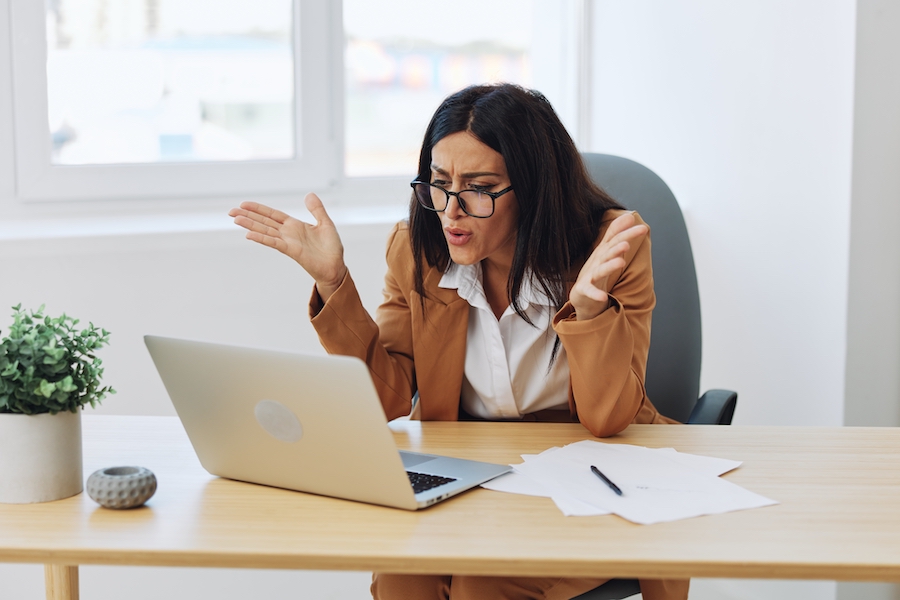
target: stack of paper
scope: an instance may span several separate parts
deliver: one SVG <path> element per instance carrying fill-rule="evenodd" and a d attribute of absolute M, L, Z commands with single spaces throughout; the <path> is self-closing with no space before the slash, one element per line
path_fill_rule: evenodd
<path fill-rule="evenodd" d="M 566 516 L 599 515 L 613 513 L 635 523 L 648 524 L 771 505 L 777 502 L 754 493 L 718 477 L 738 467 L 741 462 L 676 452 L 673 448 L 653 449 L 637 446 L 589 441 L 582 441 L 559 448 L 552 448 L 538 455 L 522 455 L 524 462 L 513 466 L 514 472 L 485 483 L 482 487 L 500 491 L 550 497 Z M 591 470 L 592 465 L 598 469 L 621 489 L 622 495 L 618 495 Z"/>

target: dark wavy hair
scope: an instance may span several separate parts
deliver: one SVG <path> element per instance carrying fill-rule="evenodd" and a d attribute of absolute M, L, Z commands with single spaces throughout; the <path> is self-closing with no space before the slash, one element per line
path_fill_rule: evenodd
<path fill-rule="evenodd" d="M 547 99 L 539 92 L 507 83 L 470 86 L 446 98 L 436 111 L 427 128 L 421 150 L 418 168 L 418 180 L 431 181 L 432 150 L 436 143 L 450 134 L 466 131 L 503 156 L 519 207 L 515 252 L 507 287 L 513 308 L 522 318 L 531 323 L 520 306 L 518 298 L 526 273 L 532 272 L 534 281 L 560 309 L 567 299 L 567 276 L 572 268 L 588 257 L 598 234 L 601 219 L 606 209 L 622 207 L 592 181 L 573 141 Z M 413 193 L 410 204 L 409 220 L 413 253 L 420 259 L 415 261 L 415 288 L 424 302 L 424 262 L 444 272 L 450 266 L 450 255 L 438 215 L 420 206 Z"/>

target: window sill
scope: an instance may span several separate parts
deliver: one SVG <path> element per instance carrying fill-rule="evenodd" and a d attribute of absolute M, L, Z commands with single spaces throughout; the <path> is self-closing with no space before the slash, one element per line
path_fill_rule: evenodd
<path fill-rule="evenodd" d="M 187 200 L 75 202 L 30 204 L 13 217 L 0 221 L 0 242 L 162 234 L 175 234 L 229 231 L 236 227 L 227 213 L 230 208 L 239 204 L 245 198 L 209 198 Z M 407 217 L 408 181 L 404 178 L 365 179 L 347 180 L 339 186 L 319 192 L 329 214 L 338 227 L 392 223 Z M 314 221 L 298 196 L 270 196 L 255 199 L 303 220 Z"/>
<path fill-rule="evenodd" d="M 233 230 L 236 226 L 226 212 L 207 212 L 132 216 L 86 217 L 52 220 L 40 219 L 0 222 L 0 242 L 70 238 L 127 236 L 157 234 L 198 233 Z M 362 208 L 337 208 L 328 212 L 339 229 L 344 225 L 361 225 L 391 223 L 399 221 L 407 216 L 406 206 L 391 205 L 369 206 Z M 290 213 L 303 220 L 312 220 L 308 212 L 295 210 Z"/>

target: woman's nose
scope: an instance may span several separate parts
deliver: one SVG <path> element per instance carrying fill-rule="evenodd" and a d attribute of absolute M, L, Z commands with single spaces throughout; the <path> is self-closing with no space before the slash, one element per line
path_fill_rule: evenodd
<path fill-rule="evenodd" d="M 454 195 L 451 195 L 445 210 L 446 215 L 452 220 L 456 220 L 466 215 L 466 214 L 461 208 L 458 197 Z"/>

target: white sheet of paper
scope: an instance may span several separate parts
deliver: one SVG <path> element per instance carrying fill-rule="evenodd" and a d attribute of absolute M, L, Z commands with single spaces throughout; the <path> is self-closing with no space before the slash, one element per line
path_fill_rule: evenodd
<path fill-rule="evenodd" d="M 717 476 L 738 467 L 741 462 L 681 453 L 671 449 L 651 449 L 638 446 L 583 441 L 560 448 L 554 448 L 539 455 L 523 456 L 524 462 L 514 466 L 515 473 L 500 480 L 496 487 L 484 485 L 490 489 L 535 495 L 549 495 L 565 515 L 590 515 L 615 513 L 633 522 L 647 524 L 776 504 L 776 502 L 721 479 Z M 623 490 L 623 496 L 618 496 L 590 471 L 590 465 L 595 465 Z"/>
<path fill-rule="evenodd" d="M 542 484 L 527 476 L 514 471 L 499 476 L 487 482 L 481 484 L 481 487 L 491 490 L 525 495 L 545 497 L 551 497 L 550 490 Z"/>
<path fill-rule="evenodd" d="M 544 497 L 551 497 L 550 490 L 538 482 L 524 475 L 515 472 L 511 472 L 500 476 L 481 484 L 483 488 L 502 492 Z M 559 449 L 559 447 L 551 447 L 537 455 L 525 454 L 520 455 L 524 462 L 535 459 L 548 454 Z M 516 465 L 509 465 L 514 468 Z"/>
<path fill-rule="evenodd" d="M 513 471 L 481 484 L 481 487 L 496 491 L 541 497 L 550 497 L 565 516 L 590 516 L 611 514 L 609 510 L 602 509 L 561 493 L 552 494 L 546 486 L 523 474 Z"/>
<path fill-rule="evenodd" d="M 551 497 L 555 504 L 565 516 L 595 516 L 612 514 L 611 511 L 605 510 L 571 497 L 560 494 L 556 494 Z"/>
<path fill-rule="evenodd" d="M 683 453 L 679 452 L 672 448 L 651 449 L 645 448 L 643 449 L 666 454 L 668 458 L 677 462 L 683 465 L 715 476 L 719 476 L 738 468 L 743 462 L 713 457 Z"/>

